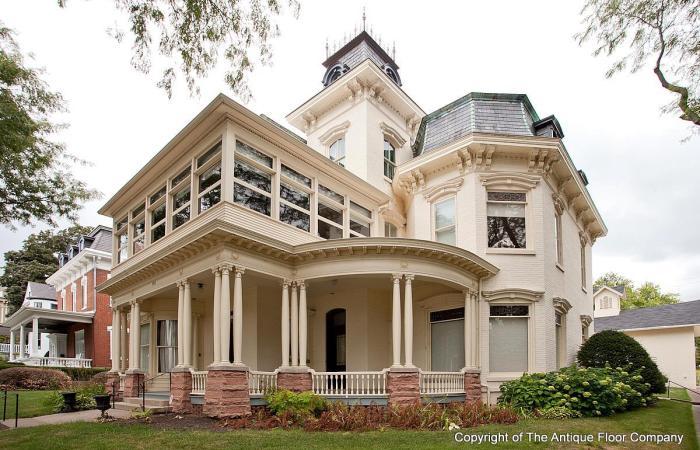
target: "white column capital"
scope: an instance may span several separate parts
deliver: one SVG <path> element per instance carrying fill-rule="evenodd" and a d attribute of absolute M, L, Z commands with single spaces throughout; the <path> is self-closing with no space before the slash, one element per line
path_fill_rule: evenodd
<path fill-rule="evenodd" d="M 243 267 L 236 266 L 234 269 L 235 271 L 235 275 L 236 277 L 240 277 L 244 274 L 246 269 Z"/>
<path fill-rule="evenodd" d="M 405 274 L 404 277 L 407 283 L 410 283 L 413 279 L 414 281 L 414 275 L 412 274 Z"/>
<path fill-rule="evenodd" d="M 292 281 L 288 279 L 284 278 L 286 279 L 282 279 L 282 287 L 285 288 L 289 288 L 292 283 Z"/>
<path fill-rule="evenodd" d="M 392 273 L 392 279 L 395 284 L 399 283 L 403 276 L 403 275 L 398 273 L 394 273 L 393 275 Z"/>
<path fill-rule="evenodd" d="M 216 266 L 210 269 L 214 275 L 220 275 L 220 266 Z"/>
<path fill-rule="evenodd" d="M 297 280 L 296 283 L 300 290 L 306 290 L 306 287 L 305 280 Z"/>

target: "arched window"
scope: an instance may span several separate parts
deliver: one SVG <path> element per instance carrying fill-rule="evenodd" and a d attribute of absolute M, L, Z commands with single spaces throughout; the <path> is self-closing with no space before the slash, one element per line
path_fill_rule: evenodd
<path fill-rule="evenodd" d="M 344 167 L 345 155 L 345 140 L 343 136 L 332 143 L 329 148 L 329 156 L 332 161 Z"/>
<path fill-rule="evenodd" d="M 396 162 L 395 153 L 395 147 L 385 137 L 384 142 L 384 175 L 388 178 L 393 180 L 394 175 L 395 171 Z"/>

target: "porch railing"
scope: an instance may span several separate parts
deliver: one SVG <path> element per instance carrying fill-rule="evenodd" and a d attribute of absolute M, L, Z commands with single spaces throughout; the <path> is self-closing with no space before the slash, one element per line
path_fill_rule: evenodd
<path fill-rule="evenodd" d="M 277 383 L 277 373 L 275 372 L 249 371 L 249 395 L 264 395 L 276 389 Z"/>
<path fill-rule="evenodd" d="M 422 372 L 420 374 L 420 385 L 419 389 L 420 394 L 426 394 L 430 395 L 439 394 L 460 394 L 465 392 L 464 383 L 464 374 L 461 372 Z"/>
<path fill-rule="evenodd" d="M 46 367 L 63 367 L 86 368 L 91 368 L 92 361 L 91 359 L 77 358 L 47 357 L 32 357 L 22 361 L 25 365 Z"/>
<path fill-rule="evenodd" d="M 0 353 L 7 354 L 11 353 L 10 352 L 10 348 L 11 344 L 7 343 L 0 343 Z M 12 353 L 17 354 L 21 353 L 20 352 L 20 344 L 14 344 L 14 349 Z M 29 354 L 29 345 L 25 345 L 25 354 Z"/>
<path fill-rule="evenodd" d="M 386 371 L 363 372 L 312 372 L 312 389 L 315 394 L 348 397 L 364 397 L 383 396 L 387 395 L 386 385 L 387 385 Z"/>
<path fill-rule="evenodd" d="M 206 389 L 207 371 L 192 371 L 192 389 L 191 394 L 196 395 L 204 395 Z"/>

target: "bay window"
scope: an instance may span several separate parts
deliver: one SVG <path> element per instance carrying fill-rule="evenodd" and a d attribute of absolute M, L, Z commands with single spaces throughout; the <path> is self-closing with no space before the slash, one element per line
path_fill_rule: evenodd
<path fill-rule="evenodd" d="M 122 262 L 128 259 L 128 249 L 129 245 L 128 230 L 128 217 L 124 217 L 124 218 L 117 221 L 115 228 L 115 237 L 117 245 L 117 253 L 116 258 L 118 263 Z"/>
<path fill-rule="evenodd" d="M 526 248 L 526 194 L 523 192 L 508 192 L 496 191 L 487 193 L 487 217 L 488 239 L 488 247 L 493 248 Z"/>
<path fill-rule="evenodd" d="M 305 231 L 309 232 L 311 223 L 310 206 L 311 206 L 312 180 L 296 171 L 282 164 L 281 169 L 279 217 L 280 221 L 294 226 Z"/>
<path fill-rule="evenodd" d="M 384 142 L 384 176 L 388 178 L 393 180 L 396 164 L 395 152 L 395 148 L 385 137 Z"/>
<path fill-rule="evenodd" d="M 336 140 L 330 145 L 329 150 L 329 156 L 332 161 L 338 164 L 343 167 L 345 163 L 345 138 L 343 137 Z"/>
<path fill-rule="evenodd" d="M 524 372 L 528 370 L 528 347 L 529 305 L 490 305 L 489 334 L 489 367 L 491 372 Z"/>
<path fill-rule="evenodd" d="M 352 201 L 350 201 L 350 237 L 370 237 L 370 229 L 372 218 L 372 212 L 368 209 L 363 207 Z"/>
<path fill-rule="evenodd" d="M 217 144 L 197 159 L 196 163 L 197 167 L 198 183 L 198 213 L 203 212 L 217 204 L 221 201 L 221 153 L 222 145 L 219 141 Z"/>
<path fill-rule="evenodd" d="M 324 186 L 319 184 L 319 189 L 317 215 L 317 230 L 318 236 L 327 239 L 339 239 L 343 238 L 344 215 L 344 203 L 345 199 L 344 196 Z"/>
<path fill-rule="evenodd" d="M 132 247 L 132 254 L 136 254 L 145 248 L 145 206 L 143 203 L 133 210 L 131 214 L 131 230 L 133 246 Z"/>
<path fill-rule="evenodd" d="M 149 209 L 151 218 L 150 235 L 150 243 L 153 243 L 165 236 L 166 228 L 166 204 L 165 200 L 166 196 L 166 186 L 164 186 L 149 197 Z"/>
<path fill-rule="evenodd" d="M 455 205 L 455 197 L 451 197 L 434 204 L 433 210 L 434 222 L 434 239 L 435 241 L 451 245 L 456 245 L 456 218 L 455 214 L 456 210 Z"/>
<path fill-rule="evenodd" d="M 242 142 L 236 140 L 236 154 L 234 166 L 234 202 L 242 205 L 252 210 L 269 216 L 271 215 L 272 193 L 273 162 L 272 158 Z"/>
<path fill-rule="evenodd" d="M 191 188 L 190 184 L 191 176 L 191 167 L 188 166 L 171 180 L 171 197 L 172 229 L 174 230 L 190 220 L 191 216 Z"/>

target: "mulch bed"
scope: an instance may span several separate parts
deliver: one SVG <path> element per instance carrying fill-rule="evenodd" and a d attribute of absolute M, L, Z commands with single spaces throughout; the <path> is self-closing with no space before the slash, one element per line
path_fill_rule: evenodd
<path fill-rule="evenodd" d="M 190 429 L 216 431 L 226 431 L 220 420 L 210 418 L 206 416 L 197 414 L 183 414 L 168 413 L 164 414 L 154 414 L 146 418 L 133 418 L 117 420 L 114 422 L 122 425 L 143 424 L 148 425 L 154 428 L 167 430 L 178 429 Z"/>

